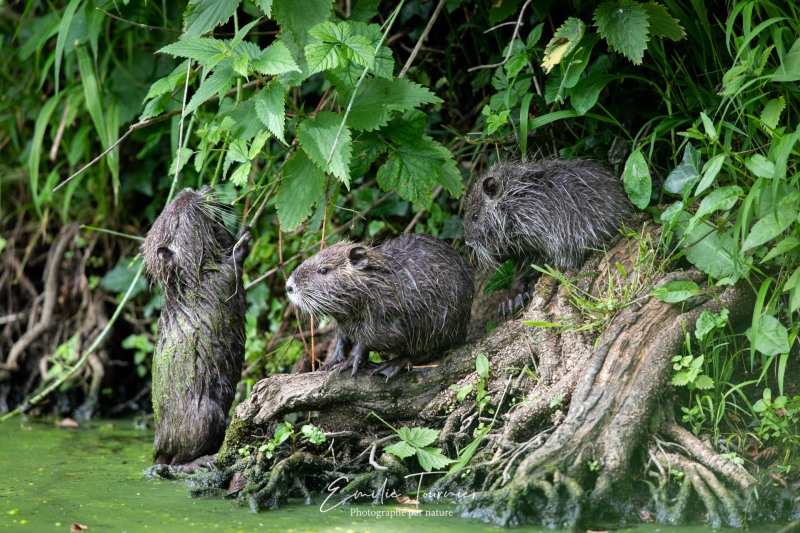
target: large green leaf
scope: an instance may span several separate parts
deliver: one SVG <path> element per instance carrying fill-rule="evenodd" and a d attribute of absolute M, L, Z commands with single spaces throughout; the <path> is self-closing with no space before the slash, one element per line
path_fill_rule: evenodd
<path fill-rule="evenodd" d="M 253 69 L 262 74 L 267 75 L 278 75 L 294 71 L 298 72 L 301 70 L 293 58 L 287 46 L 282 41 L 275 41 L 263 51 L 259 58 L 251 62 Z"/>
<path fill-rule="evenodd" d="M 311 213 L 314 206 L 324 192 L 325 188 L 325 174 L 309 158 L 303 150 L 297 150 L 285 163 L 281 172 L 281 185 L 276 197 L 276 208 L 282 231 L 294 231 Z"/>
<path fill-rule="evenodd" d="M 573 17 L 569 17 L 558 29 L 546 46 L 544 51 L 543 60 L 541 65 L 545 73 L 549 73 L 553 67 L 557 65 L 571 52 L 575 49 L 583 36 L 585 28 L 584 24 L 580 19 Z"/>
<path fill-rule="evenodd" d="M 416 450 L 417 458 L 421 467 L 427 472 L 429 472 L 441 469 L 454 461 L 443 455 L 440 449 L 432 448 L 419 448 Z"/>
<path fill-rule="evenodd" d="M 177 57 L 192 59 L 197 61 L 207 68 L 213 68 L 219 61 L 225 57 L 223 51 L 227 48 L 223 42 L 213 38 L 192 36 L 185 36 L 185 37 L 158 50 L 157 53 L 162 53 Z"/>
<path fill-rule="evenodd" d="M 356 130 L 372 130 L 386 125 L 391 118 L 391 114 L 396 111 L 405 111 L 424 104 L 442 102 L 437 96 L 425 87 L 404 79 L 396 78 L 392 80 L 369 78 L 364 80 L 355 98 L 354 104 L 348 116 L 347 125 Z"/>
<path fill-rule="evenodd" d="M 403 440 L 385 447 L 383 450 L 401 459 L 404 459 L 413 455 L 417 452 L 417 449 L 405 442 Z"/>
<path fill-rule="evenodd" d="M 646 161 L 641 153 L 641 149 L 638 148 L 631 153 L 626 162 L 623 173 L 623 180 L 625 190 L 634 205 L 640 209 L 643 209 L 649 205 L 652 189 L 651 175 Z"/>
<path fill-rule="evenodd" d="M 714 190 L 704 197 L 695 214 L 689 222 L 689 228 L 693 227 L 701 220 L 718 211 L 728 211 L 734 206 L 743 192 L 740 186 L 725 186 Z"/>
<path fill-rule="evenodd" d="M 342 117 L 334 113 L 325 111 L 302 122 L 298 127 L 298 138 L 302 147 L 316 165 L 325 172 L 330 172 L 349 188 L 349 166 L 352 148 L 350 131 L 346 126 L 342 127 Z"/>
<path fill-rule="evenodd" d="M 611 48 L 624 55 L 635 64 L 641 64 L 647 44 L 650 24 L 644 6 L 631 0 L 606 1 L 595 10 L 594 17 L 599 33 L 608 43 Z"/>
<path fill-rule="evenodd" d="M 781 58 L 781 62 L 779 66 L 771 76 L 773 81 L 782 82 L 793 82 L 800 81 L 800 38 L 797 38 L 788 52 Z"/>
<path fill-rule="evenodd" d="M 700 292 L 699 286 L 695 282 L 689 281 L 672 281 L 659 286 L 651 291 L 650 295 L 666 303 L 677 303 L 682 302 L 694 296 Z"/>
<path fill-rule="evenodd" d="M 685 188 L 693 186 L 700 178 L 700 169 L 701 159 L 700 154 L 691 144 L 687 144 L 684 151 L 682 162 L 668 175 L 664 185 L 664 189 L 673 194 L 682 194 Z"/>
<path fill-rule="evenodd" d="M 345 22 L 340 23 L 324 22 L 310 29 L 309 34 L 319 41 L 308 44 L 305 48 L 306 59 L 311 73 L 313 73 L 345 66 L 351 61 L 363 67 L 373 67 L 375 60 L 375 46 L 368 37 L 355 34 L 349 23 Z"/>
<path fill-rule="evenodd" d="M 233 86 L 234 80 L 234 73 L 231 67 L 224 67 L 216 70 L 205 79 L 201 83 L 197 90 L 189 101 L 184 112 L 184 116 L 190 114 L 206 101 L 215 95 L 222 96 Z"/>
<path fill-rule="evenodd" d="M 421 427 L 401 427 L 397 429 L 397 434 L 407 443 L 417 448 L 422 448 L 431 444 L 438 438 L 439 430 L 437 430 Z"/>
<path fill-rule="evenodd" d="M 435 147 L 430 139 L 422 139 L 414 145 L 403 145 L 391 150 L 388 160 L 377 171 L 377 181 L 380 187 L 387 191 L 394 190 L 401 198 L 426 207 L 430 206 L 430 193 L 437 183 L 440 168 L 444 162 L 439 151 Z"/>
<path fill-rule="evenodd" d="M 790 226 L 798 218 L 798 194 L 794 193 L 782 199 L 779 203 L 775 211 L 771 211 L 764 217 L 757 221 L 748 233 L 746 238 L 742 246 L 742 251 L 746 251 L 762 244 L 778 236 Z"/>
<path fill-rule="evenodd" d="M 754 332 L 751 328 L 747 330 L 746 334 L 751 343 L 755 346 L 755 349 L 765 355 L 772 356 L 789 352 L 790 347 L 788 337 L 788 331 L 775 317 L 768 315 L 763 315 L 758 322 L 758 329 Z"/>

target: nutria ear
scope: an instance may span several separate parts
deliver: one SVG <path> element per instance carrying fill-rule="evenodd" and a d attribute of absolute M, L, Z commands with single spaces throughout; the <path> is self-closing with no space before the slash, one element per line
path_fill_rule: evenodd
<path fill-rule="evenodd" d="M 167 264 L 171 264 L 174 254 L 169 248 L 163 247 L 159 247 L 157 251 L 157 256 L 162 262 Z"/>
<path fill-rule="evenodd" d="M 500 186 L 498 180 L 493 177 L 488 177 L 483 180 L 482 184 L 482 188 L 485 194 L 490 198 L 494 198 L 497 194 L 499 190 Z"/>
<path fill-rule="evenodd" d="M 349 253 L 349 260 L 352 266 L 357 269 L 362 269 L 368 266 L 368 258 L 366 248 L 358 246 L 351 249 Z"/>

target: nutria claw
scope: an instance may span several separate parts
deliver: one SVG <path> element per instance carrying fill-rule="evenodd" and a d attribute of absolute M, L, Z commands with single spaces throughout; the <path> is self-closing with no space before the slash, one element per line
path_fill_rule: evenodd
<path fill-rule="evenodd" d="M 512 319 L 531 301 L 531 295 L 529 291 L 522 291 L 513 295 L 506 300 L 502 301 L 499 306 L 498 311 L 501 320 L 507 320 Z"/>

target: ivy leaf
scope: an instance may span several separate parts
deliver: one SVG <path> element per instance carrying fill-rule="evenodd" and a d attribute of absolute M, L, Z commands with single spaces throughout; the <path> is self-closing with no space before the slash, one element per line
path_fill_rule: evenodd
<path fill-rule="evenodd" d="M 285 125 L 285 89 L 277 80 L 273 80 L 258 93 L 255 97 L 255 109 L 259 119 L 267 128 L 272 134 L 284 144 L 286 144 L 284 135 Z"/>
<path fill-rule="evenodd" d="M 644 209 L 649 205 L 652 191 L 651 175 L 646 161 L 640 149 L 638 148 L 631 153 L 626 162 L 623 173 L 623 179 L 625 191 L 632 202 L 637 208 Z"/>
<path fill-rule="evenodd" d="M 554 66 L 558 65 L 566 56 L 576 48 L 584 33 L 585 25 L 580 19 L 573 17 L 569 17 L 558 29 L 546 46 L 541 66 L 544 70 L 546 74 L 550 72 Z"/>
<path fill-rule="evenodd" d="M 302 147 L 316 165 L 325 172 L 330 172 L 349 188 L 350 179 L 348 166 L 350 162 L 352 147 L 350 130 L 345 126 L 341 129 L 341 133 L 337 140 L 337 134 L 341 125 L 342 117 L 334 113 L 325 111 L 319 113 L 314 117 L 305 120 L 298 127 L 298 138 Z"/>
<path fill-rule="evenodd" d="M 282 169 L 281 185 L 276 197 L 276 208 L 282 231 L 294 231 L 312 212 L 314 206 L 324 192 L 325 188 L 325 173 L 317 167 L 302 150 L 298 150 L 287 160 Z"/>
<path fill-rule="evenodd" d="M 643 5 L 630 0 L 606 1 L 595 10 L 594 17 L 599 33 L 608 43 L 611 48 L 625 56 L 637 65 L 641 64 L 647 44 L 649 29 L 648 15 Z"/>
<path fill-rule="evenodd" d="M 441 454 L 440 449 L 434 448 L 418 448 L 416 451 L 418 461 L 424 470 L 428 472 L 441 469 L 454 461 Z"/>
<path fill-rule="evenodd" d="M 251 62 L 253 69 L 261 74 L 273 76 L 295 71 L 300 72 L 300 69 L 292 56 L 288 47 L 282 41 L 276 41 L 266 48 L 258 59 Z"/>
<path fill-rule="evenodd" d="M 746 335 L 750 342 L 754 344 L 756 350 L 765 355 L 772 356 L 790 352 L 790 348 L 787 329 L 776 318 L 770 315 L 765 315 L 760 318 L 757 331 L 754 335 L 751 327 L 746 331 Z"/>
<path fill-rule="evenodd" d="M 397 429 L 397 434 L 406 442 L 410 445 L 416 448 L 422 448 L 431 444 L 438 438 L 440 432 L 437 430 L 421 427 L 401 427 Z"/>
<path fill-rule="evenodd" d="M 679 41 L 685 38 L 685 32 L 679 21 L 671 16 L 665 6 L 655 2 L 650 2 L 643 4 L 639 4 L 645 9 L 650 26 L 649 30 L 651 35 L 662 38 L 667 38 L 674 41 Z"/>
<path fill-rule="evenodd" d="M 678 303 L 686 300 L 694 296 L 700 292 L 700 288 L 695 282 L 687 281 L 674 281 L 662 285 L 652 290 L 650 295 L 666 303 Z"/>
<path fill-rule="evenodd" d="M 424 104 L 437 103 L 443 101 L 429 90 L 422 86 L 405 79 L 397 78 L 390 80 L 370 78 L 364 80 L 355 98 L 354 104 L 348 116 L 348 125 L 355 130 L 371 131 L 387 124 L 393 112 L 409 110 Z"/>
<path fill-rule="evenodd" d="M 684 151 L 682 162 L 668 175 L 664 185 L 665 190 L 676 195 L 681 194 L 685 188 L 693 186 L 700 179 L 700 173 L 699 175 L 701 160 L 700 154 L 691 144 L 687 144 Z"/>
<path fill-rule="evenodd" d="M 218 69 L 204 79 L 188 103 L 184 112 L 184 116 L 188 115 L 213 96 L 220 95 L 220 99 L 233 85 L 234 81 L 234 73 L 231 67 L 226 67 Z"/>
<path fill-rule="evenodd" d="M 226 23 L 235 12 L 241 0 L 190 0 L 184 15 L 185 34 L 196 36 L 204 34 L 219 25 Z"/>
<path fill-rule="evenodd" d="M 401 440 L 401 441 L 385 447 L 384 451 L 393 455 L 401 459 L 404 459 L 413 455 L 417 453 L 417 449 L 405 442 Z"/>

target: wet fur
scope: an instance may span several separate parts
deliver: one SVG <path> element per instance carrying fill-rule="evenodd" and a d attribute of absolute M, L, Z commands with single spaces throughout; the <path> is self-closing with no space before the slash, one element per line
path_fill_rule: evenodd
<path fill-rule="evenodd" d="M 518 272 L 531 264 L 544 262 L 561 269 L 574 268 L 581 265 L 588 251 L 601 247 L 616 235 L 624 219 L 632 213 L 632 206 L 618 178 L 605 166 L 590 160 L 543 160 L 529 163 L 497 163 L 473 185 L 465 201 L 463 224 L 465 241 L 475 252 L 481 262 L 495 265 L 511 258 L 516 262 Z"/>
<path fill-rule="evenodd" d="M 319 319 L 325 317 L 334 320 L 339 334 L 339 351 L 346 351 L 352 345 L 360 346 L 365 352 L 376 351 L 388 356 L 409 357 L 417 363 L 427 356 L 438 355 L 465 339 L 473 294 L 472 273 L 462 257 L 440 240 L 426 235 L 404 235 L 374 247 L 346 241 L 331 245 L 310 258 L 295 269 L 287 283 L 289 299 L 303 311 Z M 323 267 L 328 273 L 319 273 Z"/>
<path fill-rule="evenodd" d="M 156 464 L 178 465 L 217 451 L 222 442 L 227 424 L 227 417 L 241 373 L 245 340 L 245 294 L 242 282 L 242 264 L 250 248 L 246 242 L 234 249 L 235 241 L 222 222 L 222 207 L 209 187 L 198 191 L 187 189 L 179 193 L 154 222 L 142 246 L 146 272 L 152 281 L 161 285 L 164 299 L 159 322 L 159 333 L 153 361 L 153 398 L 156 426 L 153 458 Z"/>

